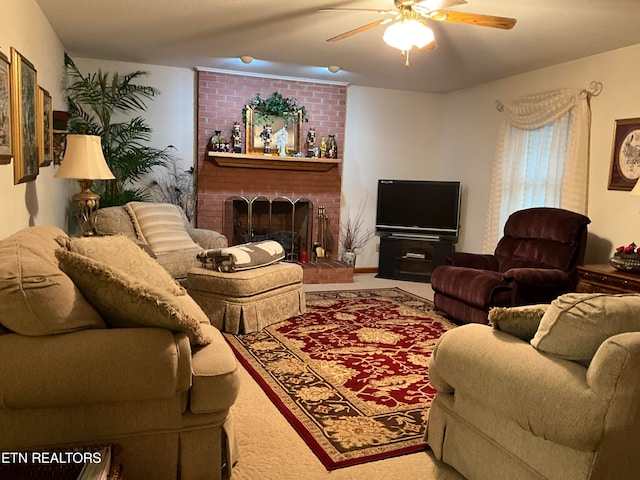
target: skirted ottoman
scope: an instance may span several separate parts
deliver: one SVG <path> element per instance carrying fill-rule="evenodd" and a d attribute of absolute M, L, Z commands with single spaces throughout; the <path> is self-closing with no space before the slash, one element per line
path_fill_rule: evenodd
<path fill-rule="evenodd" d="M 267 326 L 305 313 L 306 309 L 305 295 L 302 282 L 303 272 L 299 264 L 281 262 L 272 265 L 230 273 L 204 268 L 193 268 L 188 272 L 186 285 L 188 292 L 207 314 L 212 325 L 225 332 L 238 334 L 255 332 Z"/>

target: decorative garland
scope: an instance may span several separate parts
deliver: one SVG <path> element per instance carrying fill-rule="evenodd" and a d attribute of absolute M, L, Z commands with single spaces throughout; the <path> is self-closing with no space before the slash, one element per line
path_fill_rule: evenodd
<path fill-rule="evenodd" d="M 248 105 L 253 110 L 254 116 L 254 124 L 259 125 L 266 123 L 272 122 L 273 117 L 278 117 L 283 118 L 286 126 L 295 121 L 298 115 L 299 110 L 302 114 L 302 121 L 307 123 L 307 112 L 304 106 L 299 107 L 295 98 L 290 98 L 284 97 L 277 91 L 266 99 L 262 98 L 259 93 L 250 101 Z M 243 109 L 243 120 L 246 125 L 247 119 L 247 105 Z"/>

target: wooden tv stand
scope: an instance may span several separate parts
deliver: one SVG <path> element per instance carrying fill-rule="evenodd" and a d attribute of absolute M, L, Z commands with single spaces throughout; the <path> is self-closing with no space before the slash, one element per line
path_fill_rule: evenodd
<path fill-rule="evenodd" d="M 400 234 L 396 235 L 383 235 L 380 239 L 379 265 L 377 277 L 382 278 L 430 283 L 431 273 L 436 267 L 445 264 L 445 259 L 454 249 L 455 238 L 439 237 L 423 237 Z"/>

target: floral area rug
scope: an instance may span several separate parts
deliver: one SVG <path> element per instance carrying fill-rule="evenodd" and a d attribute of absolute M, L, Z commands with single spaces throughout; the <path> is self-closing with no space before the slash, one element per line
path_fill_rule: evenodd
<path fill-rule="evenodd" d="M 245 335 L 225 335 L 241 362 L 315 453 L 328 470 L 423 450 L 426 419 L 435 391 L 429 383 L 427 364 L 437 339 L 454 325 L 434 313 L 432 302 L 399 289 L 362 290 L 307 293 L 307 313 L 273 325 L 259 332 Z"/>

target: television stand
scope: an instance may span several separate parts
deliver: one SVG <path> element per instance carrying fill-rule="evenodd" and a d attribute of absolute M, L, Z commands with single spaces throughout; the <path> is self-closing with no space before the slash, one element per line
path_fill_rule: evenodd
<path fill-rule="evenodd" d="M 412 281 L 429 283 L 432 271 L 438 266 L 445 264 L 445 259 L 454 249 L 455 238 L 450 237 L 426 236 L 410 236 L 402 234 L 391 234 L 380 237 L 379 265 L 377 277 L 381 278 Z"/>

